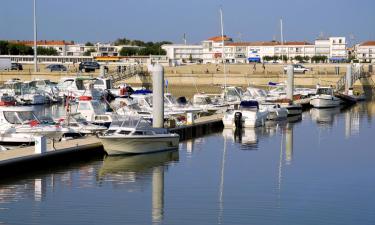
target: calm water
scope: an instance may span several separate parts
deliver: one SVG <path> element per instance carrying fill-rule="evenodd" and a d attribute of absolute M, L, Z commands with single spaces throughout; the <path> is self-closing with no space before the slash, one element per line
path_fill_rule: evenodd
<path fill-rule="evenodd" d="M 346 110 L 312 110 L 303 114 L 302 122 L 276 124 L 254 130 L 245 130 L 240 134 L 227 130 L 190 141 L 182 142 L 178 151 L 128 157 L 108 157 L 103 160 L 92 161 L 13 180 L 3 181 L 0 185 L 0 222 L 6 224 L 260 224 L 309 224 L 313 225 L 326 224 L 375 224 L 375 169 L 374 126 L 375 104 L 365 103 Z"/>

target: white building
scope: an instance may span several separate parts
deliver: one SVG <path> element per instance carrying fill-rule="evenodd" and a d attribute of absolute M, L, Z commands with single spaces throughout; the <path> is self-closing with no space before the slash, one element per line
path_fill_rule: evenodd
<path fill-rule="evenodd" d="M 347 53 L 347 49 L 346 45 L 347 45 L 345 37 L 331 37 L 329 38 L 330 44 L 330 53 L 329 57 L 331 61 L 338 61 L 347 59 L 348 54 Z"/>
<path fill-rule="evenodd" d="M 366 41 L 368 42 L 364 42 L 356 46 L 356 50 L 355 54 L 357 59 L 361 62 L 371 62 L 369 63 L 375 62 L 375 41 Z"/>
<path fill-rule="evenodd" d="M 311 58 L 314 56 L 326 56 L 331 62 L 338 62 L 344 60 L 348 57 L 345 37 L 332 37 L 325 39 L 316 39 L 314 45 L 305 41 L 299 42 L 297 41 L 281 43 L 276 41 L 264 42 L 234 42 L 230 37 L 224 36 L 224 57 L 227 63 L 233 63 L 261 62 L 264 56 L 285 56 L 289 59 L 294 58 L 298 56 Z M 193 59 L 201 59 L 203 63 L 221 63 L 223 59 L 223 41 L 221 36 L 216 36 L 203 41 L 202 40 L 202 45 L 164 45 L 162 49 L 165 49 L 170 60 L 179 60 L 186 59 L 187 53 L 196 50 Z"/>
<path fill-rule="evenodd" d="M 171 60 L 169 64 L 178 64 L 184 62 L 192 61 L 193 62 L 200 62 L 202 61 L 203 49 L 202 45 L 195 45 L 175 44 L 167 44 L 162 46 L 162 50 L 163 48 L 167 53 L 167 57 Z"/>

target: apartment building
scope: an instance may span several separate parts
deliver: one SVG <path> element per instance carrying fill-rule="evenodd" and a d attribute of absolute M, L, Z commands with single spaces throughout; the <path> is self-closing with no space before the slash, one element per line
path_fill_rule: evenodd
<path fill-rule="evenodd" d="M 347 59 L 347 53 L 345 37 L 332 37 L 325 39 L 317 39 L 314 44 L 304 41 L 296 41 L 286 42 L 282 44 L 278 41 L 258 42 L 234 42 L 230 37 L 224 36 L 224 49 L 223 46 L 223 40 L 221 36 L 216 36 L 203 41 L 201 45 L 164 45 L 162 48 L 166 50 L 168 58 L 172 61 L 186 59 L 187 55 L 191 54 L 190 52 L 194 51 L 193 57 L 195 61 L 206 63 L 218 63 L 222 62 L 224 56 L 226 63 L 237 63 L 260 62 L 262 61 L 264 56 L 285 56 L 289 59 L 299 56 L 312 58 L 314 56 L 326 56 L 330 61 L 337 62 Z"/>
<path fill-rule="evenodd" d="M 355 55 L 357 59 L 361 62 L 367 62 L 371 63 L 375 62 L 375 41 L 367 41 L 360 44 L 356 45 L 355 50 Z"/>

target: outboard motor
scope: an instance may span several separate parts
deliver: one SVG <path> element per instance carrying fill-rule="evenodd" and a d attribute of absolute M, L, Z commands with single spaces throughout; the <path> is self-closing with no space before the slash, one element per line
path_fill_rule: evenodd
<path fill-rule="evenodd" d="M 240 112 L 236 112 L 234 118 L 235 125 L 236 129 L 241 129 L 242 127 L 242 113 Z"/>

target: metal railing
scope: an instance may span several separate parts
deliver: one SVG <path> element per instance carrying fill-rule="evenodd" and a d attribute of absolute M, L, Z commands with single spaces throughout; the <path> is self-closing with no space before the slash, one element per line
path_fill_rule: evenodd
<path fill-rule="evenodd" d="M 128 66 L 121 66 L 117 67 L 117 70 L 111 73 L 109 73 L 105 74 L 105 77 L 110 78 L 114 81 L 112 82 L 117 82 L 123 80 L 125 80 L 137 75 L 147 75 L 147 71 L 144 70 L 142 65 L 130 65 Z"/>
<path fill-rule="evenodd" d="M 351 84 L 354 85 L 354 83 L 358 80 L 362 78 L 365 78 L 367 75 L 363 70 L 361 67 L 355 68 L 352 67 L 352 69 Z M 346 84 L 346 74 L 345 74 L 337 81 L 336 86 L 336 91 L 340 91 L 344 89 Z"/>

